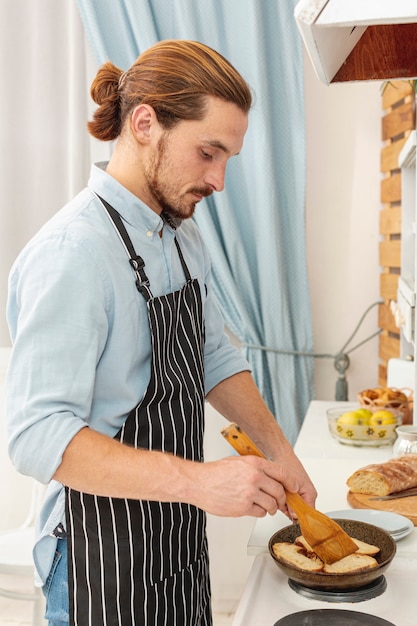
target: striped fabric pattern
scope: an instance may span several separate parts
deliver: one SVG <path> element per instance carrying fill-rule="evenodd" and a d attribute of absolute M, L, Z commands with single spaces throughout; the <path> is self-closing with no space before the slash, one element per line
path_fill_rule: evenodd
<path fill-rule="evenodd" d="M 205 513 L 193 505 L 170 502 L 139 501 L 129 499 L 101 497 L 67 489 L 67 516 L 70 604 L 70 622 L 72 626 L 208 626 L 212 625 L 210 585 Z M 138 406 L 132 410 L 116 438 L 127 445 L 146 449 L 159 450 L 199 462 L 203 461 L 204 403 L 204 368 L 203 364 L 204 330 L 202 300 L 198 281 L 190 278 L 185 266 L 186 283 L 180 290 L 157 298 L 146 298 L 151 336 L 152 354 L 150 383 Z"/>

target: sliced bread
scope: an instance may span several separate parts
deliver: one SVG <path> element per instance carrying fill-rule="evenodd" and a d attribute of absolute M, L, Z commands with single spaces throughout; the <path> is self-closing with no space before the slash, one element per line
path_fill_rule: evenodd
<path fill-rule="evenodd" d="M 330 565 L 326 563 L 323 568 L 323 571 L 327 573 L 336 574 L 350 573 L 370 569 L 376 567 L 378 563 L 374 557 L 364 554 L 355 553 L 343 558 Z"/>
<path fill-rule="evenodd" d="M 317 572 L 322 571 L 324 565 L 320 558 L 316 555 L 312 557 L 306 556 L 303 552 L 303 548 L 295 544 L 283 542 L 273 544 L 273 551 L 276 556 L 283 561 L 293 566 L 306 571 Z"/>

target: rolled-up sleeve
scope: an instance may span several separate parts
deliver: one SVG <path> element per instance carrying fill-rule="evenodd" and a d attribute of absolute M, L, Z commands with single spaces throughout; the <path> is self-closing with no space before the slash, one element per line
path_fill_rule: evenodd
<path fill-rule="evenodd" d="M 6 394 L 6 409 L 10 456 L 17 470 L 45 483 L 51 479 L 62 459 L 63 452 L 74 435 L 87 424 L 92 400 L 96 365 L 103 349 L 108 332 L 106 293 L 99 269 L 94 263 L 90 253 L 66 235 L 30 245 L 12 271 L 9 278 L 8 322 L 14 346 L 7 377 Z"/>
<path fill-rule="evenodd" d="M 205 390 L 206 394 L 223 380 L 242 371 L 250 371 L 251 368 L 248 362 L 236 347 L 231 344 L 229 337 L 225 331 L 225 327 L 223 318 L 213 292 L 211 282 L 211 269 L 207 274 L 205 280 L 205 286 L 207 291 L 207 295 L 204 306 L 206 339 L 205 346 Z"/>

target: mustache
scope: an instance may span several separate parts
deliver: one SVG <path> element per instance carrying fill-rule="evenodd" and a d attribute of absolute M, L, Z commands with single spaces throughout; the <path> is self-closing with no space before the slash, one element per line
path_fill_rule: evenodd
<path fill-rule="evenodd" d="M 200 188 L 194 188 L 190 189 L 190 192 L 194 194 L 199 195 L 203 197 L 207 197 L 213 194 L 213 189 L 207 186 L 206 187 Z"/>

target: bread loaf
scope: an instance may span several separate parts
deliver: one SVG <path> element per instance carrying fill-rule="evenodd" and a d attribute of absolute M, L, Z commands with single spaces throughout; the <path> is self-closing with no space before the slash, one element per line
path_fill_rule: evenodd
<path fill-rule="evenodd" d="M 348 478 L 347 483 L 351 492 L 371 495 L 382 496 L 412 488 L 417 486 L 417 454 L 409 454 L 400 457 L 394 458 L 384 463 L 368 465 L 356 471 Z"/>

